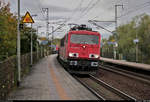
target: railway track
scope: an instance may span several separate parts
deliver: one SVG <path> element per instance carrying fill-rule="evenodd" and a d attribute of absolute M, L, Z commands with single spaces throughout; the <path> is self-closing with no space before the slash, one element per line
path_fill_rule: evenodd
<path fill-rule="evenodd" d="M 73 76 L 82 84 L 94 94 L 101 100 L 132 100 L 136 101 L 136 99 L 119 90 L 109 85 L 101 80 L 97 78 L 92 75 L 89 75 L 89 77 L 81 77 Z"/>
<path fill-rule="evenodd" d="M 130 71 L 119 68 L 113 66 L 107 65 L 101 65 L 100 68 L 107 71 L 110 71 L 117 74 L 130 78 L 134 79 L 143 83 L 149 84 L 150 86 L 150 77 L 146 75 L 138 73 L 137 73 Z"/>
<path fill-rule="evenodd" d="M 103 100 L 107 100 L 99 94 L 93 89 L 90 87 L 83 81 L 78 77 L 74 76 L 76 80 L 82 84 L 84 86 L 95 95 L 98 99 Z"/>

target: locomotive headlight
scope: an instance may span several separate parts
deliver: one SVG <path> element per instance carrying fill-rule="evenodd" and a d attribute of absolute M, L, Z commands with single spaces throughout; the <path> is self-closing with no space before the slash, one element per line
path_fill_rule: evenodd
<path fill-rule="evenodd" d="M 94 55 L 96 59 L 97 58 L 100 56 L 96 54 Z"/>
<path fill-rule="evenodd" d="M 72 57 L 78 57 L 78 53 L 69 53 L 69 56 Z"/>
<path fill-rule="evenodd" d="M 89 54 L 89 58 L 98 58 L 100 56 L 97 54 Z"/>

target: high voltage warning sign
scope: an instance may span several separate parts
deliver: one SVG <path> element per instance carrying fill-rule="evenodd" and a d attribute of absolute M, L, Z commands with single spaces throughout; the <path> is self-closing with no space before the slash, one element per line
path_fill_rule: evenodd
<path fill-rule="evenodd" d="M 24 17 L 22 22 L 25 23 L 34 23 L 34 21 L 31 16 L 29 12 L 27 12 Z"/>

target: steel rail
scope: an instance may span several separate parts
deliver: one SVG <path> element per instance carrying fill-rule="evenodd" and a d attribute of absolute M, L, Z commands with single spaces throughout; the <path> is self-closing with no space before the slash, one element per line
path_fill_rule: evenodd
<path fill-rule="evenodd" d="M 89 90 L 91 92 L 99 99 L 102 100 L 107 100 L 105 98 L 100 95 L 94 90 L 87 85 L 85 83 L 75 76 L 73 76 L 76 80 Z"/>
<path fill-rule="evenodd" d="M 103 81 L 97 78 L 92 75 L 90 75 L 90 79 L 91 78 L 99 84 L 110 90 L 115 93 L 121 97 L 126 100 L 132 100 L 136 101 L 136 99 L 129 95 L 128 95 L 125 93 L 109 85 Z"/>
<path fill-rule="evenodd" d="M 133 72 L 125 70 L 119 68 L 119 69 L 113 66 L 106 65 L 102 65 L 100 68 L 105 70 L 110 71 L 114 73 L 116 73 L 124 76 L 127 77 L 137 80 L 150 85 L 150 78 L 147 76 Z"/>

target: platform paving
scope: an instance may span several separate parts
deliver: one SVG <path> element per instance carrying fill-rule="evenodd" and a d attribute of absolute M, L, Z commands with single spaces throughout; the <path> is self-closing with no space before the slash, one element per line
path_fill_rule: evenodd
<path fill-rule="evenodd" d="M 21 85 L 18 89 L 11 92 L 8 98 L 8 100 L 97 100 L 97 97 L 93 95 L 93 94 L 77 81 L 67 72 L 63 69 L 61 65 L 57 62 L 56 55 L 52 55 L 42 59 L 41 61 L 32 67 L 32 70 L 29 75 L 22 80 Z"/>

